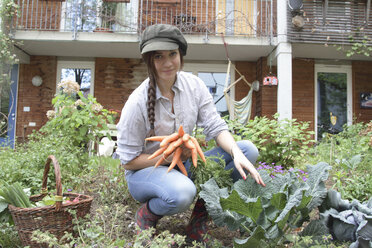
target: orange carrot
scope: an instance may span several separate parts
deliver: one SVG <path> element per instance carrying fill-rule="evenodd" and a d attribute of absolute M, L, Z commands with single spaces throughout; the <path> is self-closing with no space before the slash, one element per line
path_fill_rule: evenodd
<path fill-rule="evenodd" d="M 194 144 L 191 140 L 188 140 L 188 141 L 184 143 L 186 147 L 190 149 L 191 150 L 195 148 L 196 148 Z"/>
<path fill-rule="evenodd" d="M 165 146 L 171 142 L 174 141 L 179 138 L 179 136 L 177 132 L 174 133 L 166 137 L 161 141 L 160 146 L 160 147 L 164 147 Z"/>
<path fill-rule="evenodd" d="M 176 144 L 179 143 L 178 140 L 174 140 L 176 141 L 171 142 L 167 147 L 165 151 L 163 153 L 165 157 L 167 157 L 172 153 L 174 152 L 177 147 L 178 147 L 180 146 Z"/>
<path fill-rule="evenodd" d="M 148 160 L 150 160 L 158 156 L 164 152 L 165 149 L 166 151 L 167 145 L 166 147 L 162 147 L 160 148 L 148 157 Z"/>
<path fill-rule="evenodd" d="M 195 168 L 197 167 L 197 153 L 198 155 L 197 150 L 196 148 L 193 149 L 191 149 L 191 151 L 192 161 Z"/>
<path fill-rule="evenodd" d="M 177 165 L 181 172 L 186 176 L 187 176 L 187 171 L 182 161 L 180 160 L 181 159 L 177 160 Z"/>
<path fill-rule="evenodd" d="M 172 145 L 175 147 L 179 147 L 181 144 L 182 146 L 183 140 L 181 136 L 180 138 L 173 142 Z"/>
<path fill-rule="evenodd" d="M 190 135 L 186 133 L 185 133 L 182 138 L 183 142 L 187 142 L 189 139 Z"/>
<path fill-rule="evenodd" d="M 178 132 L 179 136 L 179 137 L 183 137 L 183 136 L 185 133 L 182 125 L 180 125 L 179 128 Z"/>
<path fill-rule="evenodd" d="M 149 141 L 158 141 L 160 142 L 166 137 L 168 136 L 151 136 L 153 137 L 149 137 L 144 140 Z"/>
<path fill-rule="evenodd" d="M 156 168 L 157 167 L 165 160 L 164 156 L 162 156 L 156 163 L 154 167 Z"/>
<path fill-rule="evenodd" d="M 196 148 L 199 155 L 205 164 L 206 160 L 206 159 L 202 150 L 197 140 L 195 139 L 197 138 L 191 137 L 190 138 L 194 144 Z"/>
<path fill-rule="evenodd" d="M 182 152 L 182 148 L 180 147 L 178 147 L 175 152 L 173 156 L 172 163 L 169 165 L 168 170 L 167 172 L 171 171 L 175 166 L 176 165 L 178 160 L 180 160 L 180 159 Z"/>

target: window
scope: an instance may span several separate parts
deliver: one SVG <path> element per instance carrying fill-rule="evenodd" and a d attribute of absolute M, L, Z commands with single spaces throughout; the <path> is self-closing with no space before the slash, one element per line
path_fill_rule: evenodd
<path fill-rule="evenodd" d="M 94 95 L 94 62 L 70 61 L 59 61 L 57 68 L 57 84 L 62 80 L 66 79 L 70 79 L 78 83 L 82 92 L 86 95 L 90 94 Z"/>

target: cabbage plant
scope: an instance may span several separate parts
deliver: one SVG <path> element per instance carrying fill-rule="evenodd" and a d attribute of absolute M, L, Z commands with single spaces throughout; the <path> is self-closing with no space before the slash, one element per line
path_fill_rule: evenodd
<path fill-rule="evenodd" d="M 238 229 L 242 232 L 247 234 L 247 238 L 243 239 L 234 238 L 234 247 L 275 247 L 287 241 L 286 235 L 293 229 L 302 226 L 304 222 L 309 220 L 309 213 L 314 209 L 321 205 L 324 199 L 327 195 L 327 191 L 324 182 L 328 177 L 331 166 L 323 161 L 315 165 L 307 167 L 308 174 L 308 178 L 305 182 L 297 177 L 295 173 L 291 171 L 285 174 L 279 174 L 274 177 L 270 177 L 269 173 L 265 170 L 258 171 L 265 182 L 266 187 L 259 186 L 250 176 L 247 180 L 236 181 L 230 191 L 228 188 L 219 188 L 213 178 L 201 185 L 202 191 L 198 194 L 203 198 L 206 203 L 206 207 L 215 224 L 219 226 L 224 226 L 233 231 Z"/>

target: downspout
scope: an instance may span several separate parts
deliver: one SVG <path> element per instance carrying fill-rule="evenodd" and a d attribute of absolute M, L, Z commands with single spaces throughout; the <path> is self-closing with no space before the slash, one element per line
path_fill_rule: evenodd
<path fill-rule="evenodd" d="M 287 37 L 287 0 L 277 0 L 277 21 L 278 43 L 275 53 L 277 61 L 277 75 L 278 79 L 277 98 L 277 112 L 279 115 L 278 119 L 292 119 L 292 50 L 291 43 L 288 42 Z"/>

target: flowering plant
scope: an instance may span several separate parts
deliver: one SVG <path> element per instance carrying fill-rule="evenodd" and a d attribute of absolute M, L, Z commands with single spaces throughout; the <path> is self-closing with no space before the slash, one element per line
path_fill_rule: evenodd
<path fill-rule="evenodd" d="M 112 120 L 113 123 L 116 124 L 118 119 L 120 116 L 120 111 L 112 109 L 109 109 L 108 112 L 109 115 L 111 116 Z"/>
<path fill-rule="evenodd" d="M 49 120 L 42 128 L 41 131 L 47 133 L 54 132 L 60 132 L 61 135 L 67 135 L 73 138 L 74 142 L 74 145 L 86 147 L 89 141 L 94 141 L 104 135 L 101 131 L 107 130 L 107 120 L 112 123 L 112 117 L 109 115 L 108 110 L 104 109 L 102 105 L 98 103 L 92 95 L 85 97 L 81 91 L 79 91 L 80 87 L 78 83 L 70 80 L 63 80 L 58 85 L 59 90 L 55 97 L 53 98 L 52 103 L 54 107 L 54 110 L 49 110 L 46 114 Z"/>

